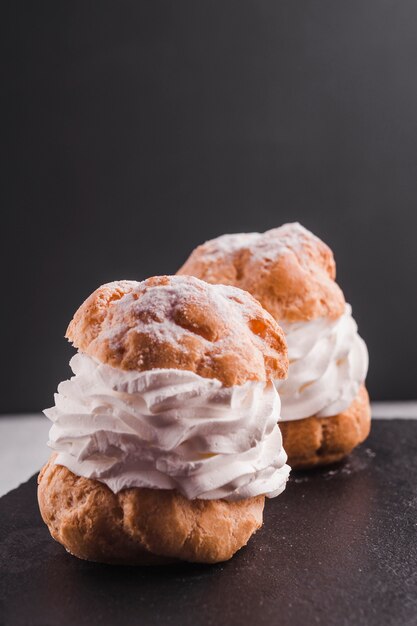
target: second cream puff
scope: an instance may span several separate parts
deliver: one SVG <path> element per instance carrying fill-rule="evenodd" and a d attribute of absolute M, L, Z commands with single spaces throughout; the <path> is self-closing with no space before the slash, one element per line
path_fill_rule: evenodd
<path fill-rule="evenodd" d="M 336 270 L 333 254 L 328 246 L 298 223 L 292 223 L 261 233 L 245 233 L 220 236 L 197 247 L 177 274 L 196 276 L 208 282 L 237 286 L 250 292 L 282 326 L 287 338 L 290 365 L 288 380 L 275 382 L 282 401 L 282 421 L 280 425 L 290 465 L 295 468 L 304 468 L 331 463 L 340 460 L 367 437 L 370 429 L 370 408 L 368 395 L 364 383 L 368 366 L 368 355 L 365 343 L 360 337 L 350 307 L 346 302 L 342 291 L 335 281 Z"/>

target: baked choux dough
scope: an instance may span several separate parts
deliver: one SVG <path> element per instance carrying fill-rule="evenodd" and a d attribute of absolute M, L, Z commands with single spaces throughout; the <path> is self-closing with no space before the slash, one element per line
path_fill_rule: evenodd
<path fill-rule="evenodd" d="M 335 281 L 336 269 L 333 254 L 329 247 L 310 232 L 298 224 L 286 224 L 280 227 L 261 233 L 248 233 L 225 235 L 206 242 L 195 249 L 177 273 L 181 275 L 195 276 L 212 284 L 234 285 L 251 293 L 276 320 L 285 320 L 289 322 L 304 321 L 322 317 L 337 318 L 344 312 L 345 301 L 342 291 Z"/>
<path fill-rule="evenodd" d="M 215 563 L 230 559 L 262 525 L 264 502 L 264 495 L 234 502 L 219 500 L 189 500 L 175 491 L 134 488 L 121 490 L 117 495 L 102 483 L 73 474 L 66 467 L 55 465 L 52 457 L 40 472 L 38 495 L 40 510 L 53 538 L 64 546 L 72 554 L 82 559 L 113 564 L 150 565 L 179 560 L 194 562 Z"/>
<path fill-rule="evenodd" d="M 121 369 L 143 371 L 157 368 L 182 369 L 192 371 L 204 377 L 219 379 L 225 386 L 238 385 L 250 380 L 265 380 L 285 377 L 288 365 L 284 334 L 271 315 L 266 313 L 255 299 L 240 289 L 228 287 L 215 290 L 204 282 L 191 277 L 160 276 L 141 282 L 127 281 L 113 282 L 98 288 L 78 309 L 67 330 L 66 336 L 76 348 L 102 362 Z"/>
<path fill-rule="evenodd" d="M 371 414 L 368 394 L 364 385 L 362 385 L 356 398 L 346 410 L 337 415 L 323 418 L 315 417 L 289 421 L 280 421 L 280 427 L 283 437 L 286 452 L 294 468 L 301 469 L 330 464 L 341 460 L 346 456 L 358 445 L 366 439 L 370 431 Z"/>

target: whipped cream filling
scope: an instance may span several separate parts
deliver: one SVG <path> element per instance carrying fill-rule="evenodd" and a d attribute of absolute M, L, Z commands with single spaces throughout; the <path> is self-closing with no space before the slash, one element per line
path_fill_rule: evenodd
<path fill-rule="evenodd" d="M 237 500 L 263 494 L 273 498 L 284 490 L 290 469 L 286 464 L 287 456 L 282 446 L 282 438 L 277 422 L 280 411 L 280 398 L 273 384 L 252 381 L 240 386 L 224 387 L 219 380 L 204 378 L 190 371 L 171 369 L 156 369 L 143 372 L 119 370 L 78 352 L 69 362 L 75 376 L 59 384 L 54 407 L 43 411 L 53 424 L 50 430 L 48 444 L 57 454 L 55 463 L 66 467 L 75 474 L 103 482 L 115 493 L 127 487 L 146 487 L 156 489 L 175 489 L 188 498 Z"/>
<path fill-rule="evenodd" d="M 336 320 L 322 318 L 306 322 L 280 323 L 286 335 L 290 365 L 287 380 L 275 382 L 281 399 L 281 414 L 284 421 L 300 419 L 312 416 L 326 417 L 338 414 L 348 408 L 357 395 L 361 384 L 365 381 L 368 368 L 368 353 L 365 342 L 358 334 L 357 326 L 352 316 L 351 306 L 347 304 L 344 314 Z"/>

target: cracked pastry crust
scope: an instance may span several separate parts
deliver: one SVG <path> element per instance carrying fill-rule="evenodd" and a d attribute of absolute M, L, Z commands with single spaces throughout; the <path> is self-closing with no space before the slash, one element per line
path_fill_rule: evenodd
<path fill-rule="evenodd" d="M 43 520 L 47 525 L 53 538 L 64 546 L 67 551 L 81 559 L 112 564 L 139 565 L 154 565 L 172 562 L 179 560 L 204 563 L 216 563 L 230 559 L 234 553 L 246 544 L 254 532 L 261 527 L 264 504 L 264 495 L 235 502 L 219 500 L 188 500 L 176 491 L 138 488 L 125 489 L 115 494 L 105 485 L 97 481 L 77 476 L 65 467 L 54 465 L 54 455 L 40 472 L 38 479 L 38 500 Z"/>
<path fill-rule="evenodd" d="M 288 322 L 305 321 L 323 317 L 335 319 L 344 313 L 345 301 L 342 291 L 335 281 L 336 267 L 332 251 L 326 244 L 298 223 L 292 223 L 261 233 L 249 233 L 224 235 L 198 246 L 176 274 L 195 276 L 213 284 L 234 285 L 251 293 L 272 315 L 277 321 L 284 320 Z"/>
<path fill-rule="evenodd" d="M 239 385 L 251 380 L 266 380 L 286 377 L 288 365 L 286 343 L 283 332 L 273 318 L 250 294 L 232 286 L 210 285 L 194 277 L 160 276 L 142 282 L 122 281 L 106 284 L 96 290 L 79 308 L 69 326 L 66 336 L 79 350 L 100 361 L 121 369 L 143 371 L 156 368 L 174 368 L 192 371 L 205 378 L 217 378 L 226 386 Z"/>
<path fill-rule="evenodd" d="M 279 422 L 280 427 L 283 437 L 284 446 L 288 456 L 288 462 L 293 469 L 306 469 L 316 466 L 325 465 L 339 461 L 349 454 L 354 448 L 365 440 L 370 432 L 371 420 L 371 414 L 368 394 L 364 385 L 362 385 L 357 396 L 350 406 L 345 411 L 334 416 L 321 418 L 315 416 L 299 420 Z"/>

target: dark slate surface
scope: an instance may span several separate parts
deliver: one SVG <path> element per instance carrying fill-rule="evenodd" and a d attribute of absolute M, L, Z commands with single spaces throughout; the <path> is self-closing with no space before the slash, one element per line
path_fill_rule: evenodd
<path fill-rule="evenodd" d="M 83 562 L 69 555 L 51 539 L 39 516 L 36 500 L 36 479 L 32 479 L 0 500 L 0 623 L 6 625 L 47 625 L 122 624 L 240 625 L 251 624 L 307 625 L 312 624 L 403 626 L 417 624 L 417 421 L 375 421 L 371 437 L 347 462 L 329 469 L 293 475 L 285 494 L 267 503 L 264 527 L 232 561 L 218 566 L 178 566 L 161 569 L 122 568 Z"/>

